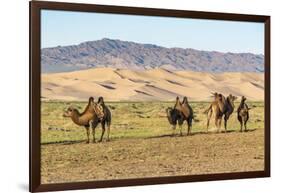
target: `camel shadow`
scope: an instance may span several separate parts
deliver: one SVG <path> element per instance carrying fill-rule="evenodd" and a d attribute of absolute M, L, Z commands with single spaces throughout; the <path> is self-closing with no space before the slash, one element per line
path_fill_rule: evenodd
<path fill-rule="evenodd" d="M 155 136 L 146 137 L 143 139 L 155 139 L 159 138 L 176 137 L 185 137 L 201 135 L 211 135 L 231 133 L 236 133 L 253 132 L 257 130 L 258 129 L 249 129 L 246 131 L 240 132 L 240 130 L 227 130 L 226 132 L 224 131 L 219 132 L 213 131 L 212 132 L 202 131 L 194 132 L 188 135 L 184 134 L 181 135 L 177 133 L 175 134 L 166 134 Z"/>
<path fill-rule="evenodd" d="M 245 131 L 243 129 L 243 132 L 240 132 L 240 130 L 236 130 L 232 129 L 234 130 L 229 130 L 225 131 L 223 130 L 219 132 L 215 131 L 210 131 L 206 132 L 208 131 L 203 131 L 195 132 L 189 135 L 206 135 L 215 134 L 219 134 L 234 133 L 238 133 L 249 132 L 253 132 L 257 130 L 258 129 L 249 129 Z"/>
<path fill-rule="evenodd" d="M 114 139 L 109 140 L 111 141 L 104 141 L 104 140 L 100 142 L 101 141 L 97 141 L 94 143 L 91 140 L 90 143 L 86 143 L 87 140 L 66 140 L 51 142 L 46 142 L 40 144 L 42 145 L 55 145 L 53 144 L 61 145 L 65 145 L 80 144 L 93 144 L 103 143 L 107 142 L 105 143 L 109 143 L 116 140 Z"/>
<path fill-rule="evenodd" d="M 176 137 L 181 135 L 177 134 L 173 134 L 175 135 L 171 134 L 162 134 L 164 135 L 152 136 L 146 137 L 143 139 L 152 139 L 159 138 L 172 137 Z"/>
<path fill-rule="evenodd" d="M 205 132 L 201 131 L 199 132 L 195 132 L 191 133 L 188 135 L 185 133 L 184 132 L 181 136 L 179 133 L 171 134 L 166 134 L 155 136 L 146 137 L 143 139 L 155 139 L 160 138 L 175 137 L 187 137 L 199 135 L 204 135 L 217 134 L 221 134 L 222 132 L 221 133 L 213 132 Z M 236 131 L 227 131 L 227 133 L 231 133 Z"/>
<path fill-rule="evenodd" d="M 54 144 L 69 145 L 76 144 L 86 142 L 86 140 L 62 140 L 64 141 L 60 141 L 48 142 L 44 142 L 40 144 L 42 145 L 50 145 Z"/>
<path fill-rule="evenodd" d="M 208 131 L 210 132 L 202 131 L 194 132 L 188 135 L 185 133 L 181 135 L 179 133 L 171 134 L 166 134 L 154 136 L 145 137 L 142 139 L 155 139 L 160 138 L 177 137 L 187 137 L 201 135 L 214 135 L 218 134 L 235 133 L 242 133 L 253 132 L 257 130 L 256 128 L 254 129 L 249 129 L 245 131 L 243 129 L 243 132 L 240 132 L 240 130 L 230 130 L 218 132 L 214 131 Z M 48 142 L 44 142 L 40 144 L 43 145 L 50 145 L 55 144 L 64 145 L 81 144 L 85 143 L 87 141 L 85 140 L 61 140 L 63 141 Z M 105 142 L 107 143 L 115 141 L 117 141 L 120 139 L 114 138 L 109 141 Z M 100 142 L 96 142 L 99 143 L 103 143 L 104 141 Z"/>
<path fill-rule="evenodd" d="M 243 129 L 243 132 L 251 132 L 258 130 L 256 128 L 254 129 L 248 129 L 245 131 Z"/>

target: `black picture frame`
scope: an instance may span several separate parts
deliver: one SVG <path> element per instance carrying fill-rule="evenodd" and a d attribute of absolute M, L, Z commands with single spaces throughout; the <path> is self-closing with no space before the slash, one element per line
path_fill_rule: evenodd
<path fill-rule="evenodd" d="M 30 180 L 30 192 L 36 192 L 96 188 L 114 187 L 157 184 L 176 183 L 202 181 L 223 180 L 249 178 L 270 177 L 270 16 L 260 15 L 253 15 L 209 12 L 176 10 L 132 7 L 112 6 L 86 4 L 39 1 L 30 1 L 30 32 L 29 36 L 30 42 L 30 78 L 29 82 L 30 86 L 30 95 L 29 99 L 30 107 L 29 119 L 30 125 Z M 265 136 L 264 140 L 265 148 L 264 171 L 230 173 L 216 174 L 196 175 L 182 176 L 162 177 L 142 178 L 132 179 L 112 180 L 85 182 L 62 183 L 56 184 L 41 184 L 40 179 L 40 128 L 40 103 L 40 91 L 41 81 L 40 76 L 41 72 L 40 67 L 40 9 L 73 11 L 86 12 L 113 13 L 134 15 L 157 16 L 167 17 L 190 18 L 235 21 L 264 22 L 265 26 L 264 46 L 265 68 L 264 76 L 265 80 L 265 108 L 264 112 L 265 120 Z"/>

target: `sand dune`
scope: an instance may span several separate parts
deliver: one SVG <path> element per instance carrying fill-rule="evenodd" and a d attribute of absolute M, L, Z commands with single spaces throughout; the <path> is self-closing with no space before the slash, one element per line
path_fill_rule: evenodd
<path fill-rule="evenodd" d="M 249 100 L 262 101 L 264 96 L 264 77 L 262 73 L 237 73 L 233 72 L 223 73 L 212 73 L 185 71 L 170 71 L 163 69 L 155 69 L 143 71 L 136 71 L 123 69 L 105 68 L 95 68 L 91 69 L 64 73 L 42 74 L 42 83 L 41 94 L 43 100 L 78 100 L 80 101 L 87 100 L 89 96 L 97 97 L 102 96 L 109 101 L 131 101 L 140 100 L 149 101 L 156 100 L 167 101 L 174 100 L 176 96 L 187 96 L 189 100 L 196 101 L 210 100 L 210 92 L 220 92 L 226 95 L 230 93 L 239 96 L 245 95 Z"/>

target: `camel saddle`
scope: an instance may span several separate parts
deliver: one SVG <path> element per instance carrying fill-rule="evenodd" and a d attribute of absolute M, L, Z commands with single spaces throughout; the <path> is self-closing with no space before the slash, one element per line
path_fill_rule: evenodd
<path fill-rule="evenodd" d="M 99 119 L 102 120 L 104 118 L 105 114 L 104 113 L 103 106 L 101 104 L 95 103 L 94 103 L 93 107 L 96 114 Z"/>

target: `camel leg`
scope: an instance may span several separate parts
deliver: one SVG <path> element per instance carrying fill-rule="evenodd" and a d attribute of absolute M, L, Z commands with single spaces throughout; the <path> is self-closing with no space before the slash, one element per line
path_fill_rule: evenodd
<path fill-rule="evenodd" d="M 247 124 L 246 126 L 247 122 L 245 120 L 244 125 L 245 130 L 244 130 L 246 133 L 247 129 Z"/>
<path fill-rule="evenodd" d="M 89 130 L 89 126 L 85 126 L 87 136 L 87 140 L 86 143 L 89 143 L 89 137 L 90 131 Z"/>
<path fill-rule="evenodd" d="M 102 132 L 101 137 L 99 141 L 100 142 L 102 142 L 103 136 L 105 132 L 105 122 L 104 121 L 101 123 L 102 127 Z"/>
<path fill-rule="evenodd" d="M 179 119 L 178 122 L 178 123 L 180 130 L 180 136 L 182 136 L 182 128 L 184 120 L 183 119 Z"/>
<path fill-rule="evenodd" d="M 174 136 L 175 135 L 176 125 L 177 124 L 173 125 L 172 124 L 172 128 L 173 132 L 172 130 L 172 136 Z"/>
<path fill-rule="evenodd" d="M 109 141 L 110 129 L 110 122 L 107 122 L 107 137 L 106 141 Z"/>
<path fill-rule="evenodd" d="M 180 136 L 182 136 L 182 125 L 183 124 L 179 125 L 180 131 Z"/>
<path fill-rule="evenodd" d="M 222 118 L 220 118 L 218 123 L 219 127 L 219 131 L 221 131 L 221 126 Z"/>
<path fill-rule="evenodd" d="M 189 133 L 189 123 L 187 119 L 187 134 L 186 134 L 188 137 Z"/>
<path fill-rule="evenodd" d="M 224 121 L 224 127 L 226 133 L 227 131 L 227 120 L 228 120 L 225 116 Z"/>
<path fill-rule="evenodd" d="M 240 122 L 240 132 L 242 132 L 243 126 L 243 124 L 241 120 Z"/>
<path fill-rule="evenodd" d="M 216 116 L 215 122 L 217 130 L 217 133 L 220 133 L 221 131 L 221 124 L 222 118 L 218 116 L 217 118 Z"/>
<path fill-rule="evenodd" d="M 215 125 L 217 130 L 217 134 L 219 131 L 218 128 L 219 130 L 218 125 L 218 118 L 215 118 Z"/>
<path fill-rule="evenodd" d="M 224 131 L 227 132 L 227 124 L 228 116 L 224 116 Z"/>
<path fill-rule="evenodd" d="M 98 124 L 98 121 L 93 121 L 92 124 L 92 131 L 93 139 L 93 143 L 97 142 L 95 140 L 95 131 Z"/>
<path fill-rule="evenodd" d="M 221 118 L 217 116 L 216 118 L 215 116 L 215 124 L 217 131 L 217 133 L 220 133 L 221 129 L 220 124 L 221 126 Z"/>
<path fill-rule="evenodd" d="M 191 133 L 192 124 L 192 120 L 189 119 L 187 125 L 188 126 L 187 135 L 190 135 Z"/>
<path fill-rule="evenodd" d="M 211 109 L 208 113 L 207 118 L 207 133 L 208 131 L 210 120 L 212 116 L 212 111 Z"/>
<path fill-rule="evenodd" d="M 187 136 L 190 135 L 190 126 L 191 128 L 190 124 L 186 125 L 188 126 L 187 129 Z"/>

